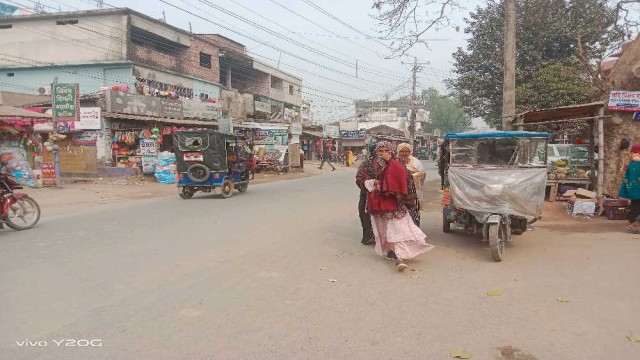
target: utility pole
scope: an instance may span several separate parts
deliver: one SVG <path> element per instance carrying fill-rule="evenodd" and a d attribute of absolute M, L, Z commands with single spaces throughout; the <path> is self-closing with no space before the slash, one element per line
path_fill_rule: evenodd
<path fill-rule="evenodd" d="M 505 15 L 504 22 L 505 26 L 504 41 L 504 70 L 503 93 L 502 130 L 511 130 L 511 122 L 515 116 L 516 106 L 515 102 L 516 68 L 516 0 L 505 0 Z"/>
<path fill-rule="evenodd" d="M 60 188 L 61 184 L 60 158 L 59 155 L 59 146 L 57 138 L 58 132 L 58 123 L 56 114 L 55 99 L 55 86 L 58 80 L 57 75 L 53 81 L 51 88 L 52 102 L 52 114 L 53 130 L 52 134 L 54 135 L 53 147 L 54 151 L 54 165 L 56 181 L 56 188 Z"/>
<path fill-rule="evenodd" d="M 410 143 L 413 148 L 415 142 L 416 124 L 415 126 L 417 111 L 417 75 L 418 69 L 417 56 L 414 61 L 413 72 L 413 79 L 412 102 L 412 109 L 410 117 L 409 131 L 410 135 Z"/>

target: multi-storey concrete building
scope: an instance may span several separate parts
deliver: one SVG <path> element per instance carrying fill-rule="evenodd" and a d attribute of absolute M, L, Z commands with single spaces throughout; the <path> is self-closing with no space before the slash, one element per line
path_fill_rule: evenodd
<path fill-rule="evenodd" d="M 243 118 L 254 116 L 279 121 L 300 121 L 301 91 L 301 79 L 259 62 L 247 55 L 244 45 L 217 34 L 196 35 L 130 9 L 123 8 L 100 10 L 4 17 L 0 19 L 0 46 L 4 55 L 0 60 L 0 90 L 46 93 L 55 77 L 58 82 L 79 83 L 82 95 L 96 93 L 106 87 L 116 87 L 140 93 L 157 90 L 174 93 L 178 96 L 205 100 L 222 98 L 224 110 L 234 117 Z"/>

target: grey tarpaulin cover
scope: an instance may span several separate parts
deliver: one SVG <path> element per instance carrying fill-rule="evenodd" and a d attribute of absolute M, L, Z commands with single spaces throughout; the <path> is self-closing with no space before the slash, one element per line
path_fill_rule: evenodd
<path fill-rule="evenodd" d="M 484 223 L 491 213 L 522 216 L 530 220 L 542 215 L 545 193 L 547 174 L 546 168 L 533 168 L 487 169 L 450 167 L 448 173 L 452 202 L 454 206 L 465 209 L 475 216 L 479 222 Z"/>

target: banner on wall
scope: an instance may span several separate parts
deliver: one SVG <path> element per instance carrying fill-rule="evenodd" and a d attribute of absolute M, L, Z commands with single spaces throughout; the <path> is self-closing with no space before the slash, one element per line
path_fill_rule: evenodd
<path fill-rule="evenodd" d="M 75 130 L 101 130 L 101 107 L 84 107 L 80 109 L 80 117 L 79 121 L 74 124 Z"/>
<path fill-rule="evenodd" d="M 141 160 L 142 170 L 144 174 L 153 174 L 155 171 L 155 163 L 157 159 L 158 148 L 156 141 L 152 140 L 142 139 L 140 142 L 141 156 Z"/>

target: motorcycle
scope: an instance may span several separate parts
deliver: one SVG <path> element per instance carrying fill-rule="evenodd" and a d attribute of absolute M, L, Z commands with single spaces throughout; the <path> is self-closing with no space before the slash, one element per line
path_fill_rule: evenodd
<path fill-rule="evenodd" d="M 40 209 L 38 203 L 26 193 L 18 192 L 13 191 L 24 188 L 8 173 L 0 172 L 0 228 L 4 228 L 4 224 L 17 231 L 30 229 L 38 223 L 40 216 Z"/>

